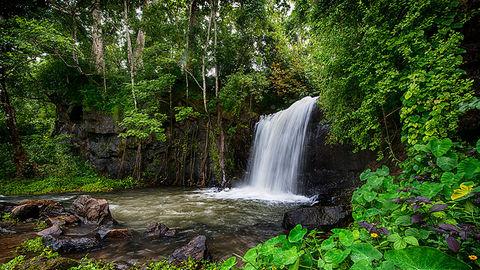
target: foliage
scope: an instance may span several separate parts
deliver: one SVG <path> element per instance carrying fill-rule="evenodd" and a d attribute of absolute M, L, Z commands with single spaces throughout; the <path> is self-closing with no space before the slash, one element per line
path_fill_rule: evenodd
<path fill-rule="evenodd" d="M 34 179 L 23 179 L 15 181 L 12 181 L 8 179 L 4 179 L 0 180 L 0 194 L 5 195 L 43 194 L 51 193 L 74 192 L 105 192 L 138 187 L 139 185 L 133 178 L 117 179 L 111 179 L 94 175 L 92 176 L 80 176 L 68 178 L 62 177 L 50 177 Z"/>
<path fill-rule="evenodd" d="M 114 270 L 116 269 L 113 263 L 106 263 L 99 261 L 95 261 L 86 257 L 85 257 L 80 260 L 79 265 L 69 268 L 69 270 Z"/>
<path fill-rule="evenodd" d="M 166 116 L 162 114 L 156 114 L 152 117 L 145 113 L 130 111 L 123 120 L 121 124 L 122 127 L 126 128 L 126 131 L 119 134 L 120 137 L 125 138 L 135 138 L 141 141 L 145 141 L 147 139 L 152 135 L 154 135 L 158 141 L 166 141 L 166 136 L 164 132 L 164 128 L 162 126 L 163 120 L 165 122 Z"/>
<path fill-rule="evenodd" d="M 146 268 L 148 270 L 192 270 L 196 269 L 203 270 L 214 270 L 219 269 L 217 264 L 212 262 L 202 261 L 196 261 L 190 258 L 190 259 L 181 262 L 177 264 L 169 263 L 168 261 L 164 260 L 157 261 L 149 263 Z M 223 268 L 220 270 L 224 270 Z M 229 269 L 224 269 L 227 270 Z"/>
<path fill-rule="evenodd" d="M 246 269 L 256 269 L 272 267 L 279 269 L 307 269 L 313 267 L 324 269 L 396 269 L 472 269 L 468 264 L 479 266 L 477 261 L 472 261 L 468 257 L 480 253 L 477 236 L 480 232 L 480 223 L 477 217 L 480 212 L 478 201 L 480 193 L 479 181 L 480 173 L 480 157 L 479 140 L 473 151 L 471 147 L 452 142 L 450 139 L 433 139 L 423 145 L 418 144 L 414 146 L 420 152 L 410 161 L 406 161 L 403 165 L 405 169 L 401 175 L 391 176 L 388 167 L 384 166 L 375 171 L 365 170 L 359 178 L 365 183 L 353 193 L 352 202 L 354 224 L 347 229 L 333 229 L 331 234 L 326 240 L 318 237 L 322 235 L 316 231 L 308 232 L 298 224 L 287 236 L 281 235 L 271 239 L 247 251 L 243 257 Z"/>
<path fill-rule="evenodd" d="M 188 119 L 194 119 L 199 117 L 200 116 L 199 112 L 195 112 L 193 108 L 191 107 L 185 107 L 181 106 L 183 107 L 175 107 L 175 112 L 176 112 L 175 116 L 175 120 L 178 122 L 182 122 Z"/>
<path fill-rule="evenodd" d="M 425 143 L 434 137 L 445 138 L 455 134 L 461 104 L 469 103 L 472 98 L 472 81 L 466 78 L 465 72 L 459 68 L 463 62 L 461 54 L 465 51 L 460 47 L 463 37 L 459 30 L 467 18 L 459 2 L 446 0 L 422 1 L 388 1 L 382 0 L 370 2 L 340 1 L 333 4 L 328 1 L 321 1 L 317 4 L 311 4 L 311 0 L 298 1 L 295 12 L 297 21 L 302 21 L 302 16 L 309 18 L 305 24 L 313 29 L 313 38 L 309 50 L 311 57 L 306 57 L 310 67 L 310 75 L 320 93 L 320 102 L 325 111 L 325 117 L 331 125 L 332 138 L 337 141 L 353 143 L 357 149 L 383 150 L 395 137 L 399 130 L 395 130 L 395 126 L 400 126 L 402 136 L 401 140 L 409 148 L 417 143 Z"/>

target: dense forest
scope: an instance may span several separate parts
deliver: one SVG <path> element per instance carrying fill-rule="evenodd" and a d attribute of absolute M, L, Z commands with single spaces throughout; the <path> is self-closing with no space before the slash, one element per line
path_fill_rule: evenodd
<path fill-rule="evenodd" d="M 374 156 L 348 193 L 350 222 L 341 228 L 296 226 L 284 235 L 277 236 L 230 258 L 210 261 L 187 260 L 179 264 L 163 261 L 150 262 L 141 269 L 479 269 L 480 250 L 480 3 L 475 0 L 337 0 L 54 0 L 19 0 L 2 3 L 0 18 L 0 195 L 5 196 L 76 192 L 104 192 L 151 187 L 159 189 L 168 186 L 229 188 L 241 182 L 246 170 L 256 122 L 264 116 L 285 109 L 305 96 L 318 96 L 316 104 L 321 114 L 320 124 L 329 127 L 328 139 L 309 144 L 345 145 L 353 152 Z M 63 257 L 39 238 L 22 243 L 15 259 L 0 265 L 0 269 L 35 269 L 36 262 L 60 261 Z M 77 262 L 43 269 L 116 269 L 114 264 L 85 258 Z M 1 222 L 19 222 L 1 207 Z"/>

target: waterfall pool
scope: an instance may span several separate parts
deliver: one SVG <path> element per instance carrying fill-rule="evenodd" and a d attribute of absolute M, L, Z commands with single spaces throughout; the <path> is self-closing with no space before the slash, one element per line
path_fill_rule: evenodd
<path fill-rule="evenodd" d="M 283 232 L 281 225 L 284 212 L 309 202 L 304 196 L 302 200 L 286 200 L 282 202 L 278 200 L 267 201 L 258 199 L 239 198 L 224 196 L 229 191 L 217 192 L 212 189 L 157 188 L 153 189 L 130 190 L 112 193 L 92 194 L 93 197 L 108 199 L 113 217 L 121 224 L 138 232 L 137 236 L 129 241 L 114 241 L 108 242 L 101 248 L 88 253 L 90 257 L 112 261 L 143 261 L 151 259 L 157 259 L 168 256 L 176 248 L 186 243 L 195 235 L 203 234 L 207 236 L 209 249 L 214 259 L 226 258 L 234 254 L 242 254 L 249 248 L 265 240 Z M 164 223 L 171 228 L 179 229 L 176 237 L 149 241 L 145 241 L 141 236 L 147 225 L 154 222 Z M 12 197 L 1 197 L 0 201 L 20 201 L 26 199 L 51 199 L 59 201 L 68 207 L 79 194 L 53 195 Z M 17 234 L 9 236 L 0 236 L 1 242 L 12 248 L 17 244 L 25 239 L 25 235 Z M 10 257 L 11 250 L 5 248 L 0 250 L 0 259 L 4 260 Z M 68 255 L 77 258 L 82 258 L 86 253 Z M 29 237 L 33 236 L 30 231 Z"/>

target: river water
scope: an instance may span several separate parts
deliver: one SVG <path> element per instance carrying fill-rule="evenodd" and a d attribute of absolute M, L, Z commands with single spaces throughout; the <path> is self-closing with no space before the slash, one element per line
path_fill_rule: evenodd
<path fill-rule="evenodd" d="M 101 248 L 88 253 L 90 257 L 112 261 L 126 261 L 133 262 L 167 257 L 176 248 L 186 243 L 195 235 L 203 234 L 207 236 L 209 249 L 214 259 L 223 259 L 235 254 L 241 255 L 249 248 L 273 236 L 283 232 L 281 225 L 283 213 L 309 201 L 303 197 L 297 197 L 289 202 L 281 202 L 277 200 L 268 201 L 255 199 L 224 198 L 223 193 L 212 189 L 197 190 L 178 188 L 157 188 L 151 189 L 132 190 L 112 193 L 95 194 L 91 196 L 108 199 L 113 217 L 123 226 L 134 229 L 138 233 L 131 241 L 115 241 L 109 242 Z M 164 223 L 171 228 L 178 229 L 178 235 L 172 238 L 149 241 L 144 240 L 141 234 L 149 224 L 154 222 Z M 41 198 L 57 200 L 68 206 L 80 194 L 63 194 L 59 195 L 31 196 L 27 197 L 1 197 L 0 201 L 20 201 L 24 199 Z M 82 253 L 71 255 L 77 258 L 86 255 Z"/>

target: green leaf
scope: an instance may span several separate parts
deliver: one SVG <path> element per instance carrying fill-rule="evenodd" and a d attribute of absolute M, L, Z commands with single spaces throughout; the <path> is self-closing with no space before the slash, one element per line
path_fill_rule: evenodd
<path fill-rule="evenodd" d="M 328 250 L 334 248 L 335 245 L 333 237 L 332 236 L 327 239 L 325 239 L 322 243 L 320 247 L 323 250 Z"/>
<path fill-rule="evenodd" d="M 236 264 L 236 257 L 233 256 L 224 261 L 222 265 L 221 266 L 220 270 L 228 270 L 235 266 Z"/>
<path fill-rule="evenodd" d="M 417 238 L 416 238 L 413 236 L 406 236 L 403 240 L 407 243 L 411 245 L 418 246 L 419 244 Z"/>
<path fill-rule="evenodd" d="M 369 202 L 373 201 L 377 195 L 377 193 L 375 192 L 369 192 L 367 191 L 363 193 L 363 196 L 366 201 Z"/>
<path fill-rule="evenodd" d="M 303 239 L 303 238 L 307 232 L 307 229 L 302 227 L 300 224 L 297 224 L 290 232 L 288 237 L 288 241 L 292 243 L 294 243 L 298 242 Z"/>
<path fill-rule="evenodd" d="M 328 250 L 325 254 L 324 258 L 327 263 L 331 263 L 335 265 L 337 265 L 344 261 L 350 253 L 350 249 L 344 250 L 342 250 L 334 248 L 335 249 Z"/>
<path fill-rule="evenodd" d="M 389 235 L 387 238 L 387 240 L 391 242 L 395 242 L 400 239 L 401 239 L 400 235 L 397 233 L 396 233 Z"/>
<path fill-rule="evenodd" d="M 440 156 L 442 157 L 438 157 L 436 162 L 439 167 L 444 171 L 450 171 L 454 169 L 457 166 L 458 162 L 458 157 L 452 156 L 453 157 L 444 156 Z"/>
<path fill-rule="evenodd" d="M 468 179 L 472 179 L 475 174 L 480 173 L 480 161 L 477 159 L 469 157 L 462 161 L 458 164 L 458 171 L 459 173 L 463 173 L 465 178 Z"/>
<path fill-rule="evenodd" d="M 337 235 L 338 235 L 340 243 L 345 246 L 348 247 L 352 245 L 354 240 L 354 237 L 352 232 L 348 230 L 344 229 L 333 229 L 332 232 L 333 232 Z"/>
<path fill-rule="evenodd" d="M 480 139 L 479 139 L 476 144 L 476 149 L 477 153 L 480 153 Z"/>
<path fill-rule="evenodd" d="M 420 195 L 426 197 L 430 199 L 437 195 L 443 188 L 445 186 L 441 183 L 429 182 L 422 182 L 417 188 L 418 191 Z"/>
<path fill-rule="evenodd" d="M 395 225 L 406 226 L 408 226 L 412 224 L 411 217 L 408 215 L 402 215 L 404 216 L 400 216 L 394 221 Z"/>
<path fill-rule="evenodd" d="M 406 248 L 407 244 L 403 239 L 398 239 L 398 240 L 394 242 L 393 246 L 395 250 L 403 249 Z"/>
<path fill-rule="evenodd" d="M 287 250 L 281 250 L 275 254 L 274 253 L 273 260 L 273 264 L 279 267 L 284 267 L 282 266 L 294 264 L 297 260 L 299 256 L 298 252 L 296 247 L 293 247 Z"/>
<path fill-rule="evenodd" d="M 425 270 L 443 270 L 447 269 L 462 270 L 472 269 L 469 266 L 453 257 L 451 257 L 434 248 L 428 247 L 411 247 L 400 250 L 390 250 L 385 253 L 385 259 L 393 263 L 402 270 L 410 270 L 414 269 Z"/>
<path fill-rule="evenodd" d="M 356 262 L 351 266 L 350 270 L 371 270 L 373 269 L 372 264 L 370 260 L 361 260 Z"/>
<path fill-rule="evenodd" d="M 432 153 L 435 157 L 439 157 L 445 155 L 453 145 L 452 141 L 448 138 L 440 140 L 435 138 L 436 139 L 432 139 L 429 143 L 429 147 Z"/>
<path fill-rule="evenodd" d="M 353 262 L 357 262 L 365 260 L 370 261 L 374 260 L 378 260 L 382 258 L 382 254 L 372 245 L 368 243 L 356 243 L 351 246 L 351 252 L 350 257 Z"/>

